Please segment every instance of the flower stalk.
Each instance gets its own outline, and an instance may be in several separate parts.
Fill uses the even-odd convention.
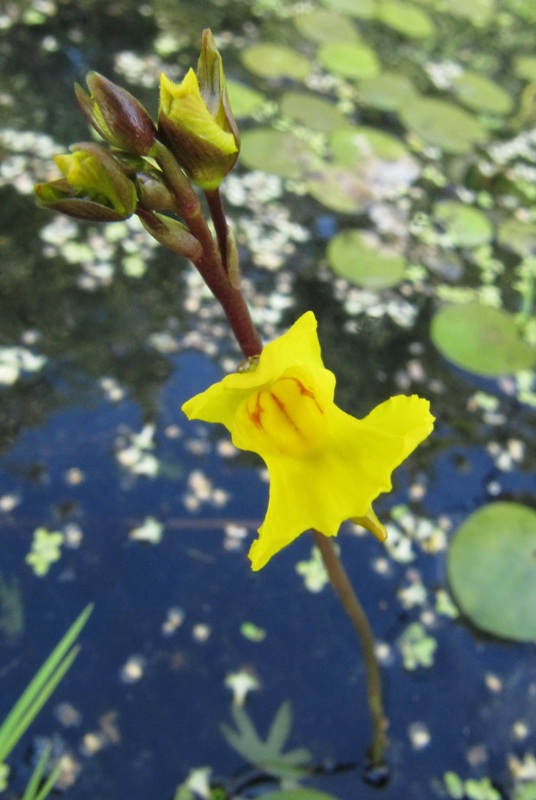
[[[381,675],[375,651],[374,635],[366,614],[352,586],[334,546],[333,541],[317,531],[313,531],[313,538],[320,553],[331,583],[339,598],[360,640],[364,660],[367,683],[367,698],[372,727],[372,740],[369,750],[370,765],[376,769],[384,766],[387,741],[386,731],[388,726],[383,707]]]

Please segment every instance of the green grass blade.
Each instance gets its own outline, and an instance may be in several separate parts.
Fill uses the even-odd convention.
[[[51,751],[51,747],[47,746],[43,752],[35,768],[34,769],[23,795],[22,800],[34,800],[41,780],[50,757]]]
[[[4,761],[7,756],[53,691],[72,663],[78,651],[76,648],[71,648],[92,611],[93,605],[89,603],[73,623],[28,685],[0,727],[0,762]]]

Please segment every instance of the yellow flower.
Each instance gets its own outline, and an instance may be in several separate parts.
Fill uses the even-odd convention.
[[[248,371],[232,374],[184,403],[183,410],[189,418],[222,423],[227,427],[237,448],[257,452],[265,461],[270,475],[270,494],[266,517],[249,554],[253,570],[259,570],[279,551],[305,531],[313,528],[328,536],[335,536],[342,522],[351,518],[384,540],[386,533],[372,511],[371,505],[378,495],[391,489],[391,472],[432,432],[434,417],[430,414],[428,401],[415,396],[396,396],[379,405],[362,421],[345,413],[334,404],[335,375],[323,366],[314,313],[308,311],[294,324],[288,332],[265,347],[257,364],[253,363]]]

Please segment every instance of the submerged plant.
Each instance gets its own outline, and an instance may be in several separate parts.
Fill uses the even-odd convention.
[[[92,221],[113,221],[136,213],[149,233],[166,248],[191,260],[220,304],[246,360],[230,375],[183,405],[187,417],[225,424],[238,448],[258,453],[266,462],[270,475],[270,497],[266,518],[250,551],[253,570],[264,568],[272,556],[304,532],[311,529],[328,574],[363,643],[374,737],[369,755],[373,767],[380,768],[385,763],[386,729],[379,672],[370,626],[339,559],[331,538],[349,518],[384,540],[386,532],[372,510],[373,500],[391,488],[391,472],[432,432],[433,420],[427,401],[415,396],[389,398],[362,420],[353,418],[334,404],[335,375],[323,366],[313,311],[303,314],[287,332],[264,348],[241,291],[237,248],[223,208],[218,188],[239,157],[240,140],[227,97],[223,66],[211,32],[205,30],[197,72],[190,70],[179,85],[161,75],[159,115],[156,123],[132,95],[95,72],[86,79],[90,93],[77,86],[76,93],[85,115],[110,148],[94,144],[75,145],[71,154],[55,158],[64,178],[35,187],[39,205]],[[197,189],[203,190],[215,232],[214,238],[203,212]]]

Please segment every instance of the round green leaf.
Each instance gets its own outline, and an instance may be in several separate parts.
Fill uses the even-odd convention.
[[[427,143],[438,147],[445,152],[455,154],[463,154],[469,152],[477,143],[486,141],[487,132],[476,118],[466,111],[450,102],[426,97],[410,97],[400,110],[400,116],[403,124]]]
[[[520,220],[510,217],[499,225],[498,232],[498,241],[504,247],[509,249],[523,257],[532,255],[536,250],[536,222]]]
[[[327,250],[327,256],[328,262],[335,273],[355,284],[372,289],[381,289],[394,286],[400,283],[404,279],[405,263],[403,256],[394,251],[379,245],[368,237],[362,231],[355,229],[348,229],[337,234],[330,240]]]
[[[438,350],[449,360],[458,366],[476,374],[493,377],[513,373],[531,367],[536,360],[536,353],[529,344],[521,339],[513,316],[506,311],[476,303],[446,306],[439,310],[431,321],[431,338]]]
[[[278,791],[269,794],[270,800],[339,800],[335,796],[314,790],[303,788],[299,788],[297,789],[293,789]]]
[[[347,126],[335,130],[331,136],[329,141],[331,152],[337,164],[351,168],[374,157],[387,161],[396,161],[409,155],[407,148],[401,140],[392,135],[378,129],[367,126]]]
[[[281,176],[285,178],[296,179],[301,178],[315,163],[317,159],[311,151],[307,143],[290,132],[277,131],[270,128],[256,128],[255,130],[247,131],[241,136],[241,160],[248,168],[260,170]]]
[[[370,19],[374,16],[376,9],[376,0],[321,0],[322,4],[329,9],[344,14],[358,18]]]
[[[458,529],[452,541],[448,555],[448,577],[454,595],[464,614],[479,628],[500,637],[521,641],[535,641],[536,635],[536,511],[516,503],[498,502],[484,506],[471,515]]]
[[[310,63],[305,57],[289,47],[273,43],[261,42],[246,47],[241,53],[241,59],[245,67],[256,75],[266,78],[278,79],[283,78],[292,78],[298,80],[304,79],[310,73]]]
[[[449,12],[456,16],[464,18],[476,25],[484,25],[492,19],[495,12],[495,0],[472,0],[469,2],[466,0],[443,0],[442,10]]]
[[[473,248],[480,246],[490,241],[493,235],[493,228],[485,213],[478,209],[460,202],[448,200],[437,204],[434,210],[434,217],[446,230],[452,245],[456,247]]]
[[[280,104],[281,113],[314,130],[328,132],[342,125],[345,121],[344,117],[332,102],[310,93],[289,91],[282,96]]]
[[[323,162],[308,173],[306,185],[308,193],[325,207],[338,213],[349,214],[362,213],[374,199],[374,194],[370,185],[363,174],[348,169],[339,165]]]
[[[400,74],[386,71],[372,78],[367,79],[359,83],[359,92],[364,103],[372,107],[385,111],[397,111],[407,100],[409,96],[416,94],[416,89],[408,78]]]
[[[377,15],[381,22],[395,30],[399,33],[410,38],[420,39],[430,37],[435,31],[434,26],[428,15],[420,9],[409,3],[403,2],[403,0],[386,0],[380,3]]]
[[[259,92],[236,81],[231,80],[227,80],[226,84],[233,115],[237,118],[249,117],[253,114],[267,102],[267,98]]]
[[[325,9],[316,9],[309,12],[304,13],[294,17],[294,23],[299,32],[305,37],[313,41],[321,43],[331,41],[358,41],[359,35],[352,21],[347,17]]]
[[[530,82],[536,82],[536,56],[520,56],[514,60],[514,73],[520,78]]]
[[[349,42],[328,42],[321,47],[318,53],[318,59],[322,66],[329,71],[350,79],[363,79],[372,77],[378,74],[380,70],[379,64],[376,54],[371,48],[364,44]]]
[[[465,71],[454,79],[453,90],[459,100],[465,105],[474,111],[500,115],[507,115],[513,110],[513,103],[511,95],[499,85],[487,77],[471,71]]]

